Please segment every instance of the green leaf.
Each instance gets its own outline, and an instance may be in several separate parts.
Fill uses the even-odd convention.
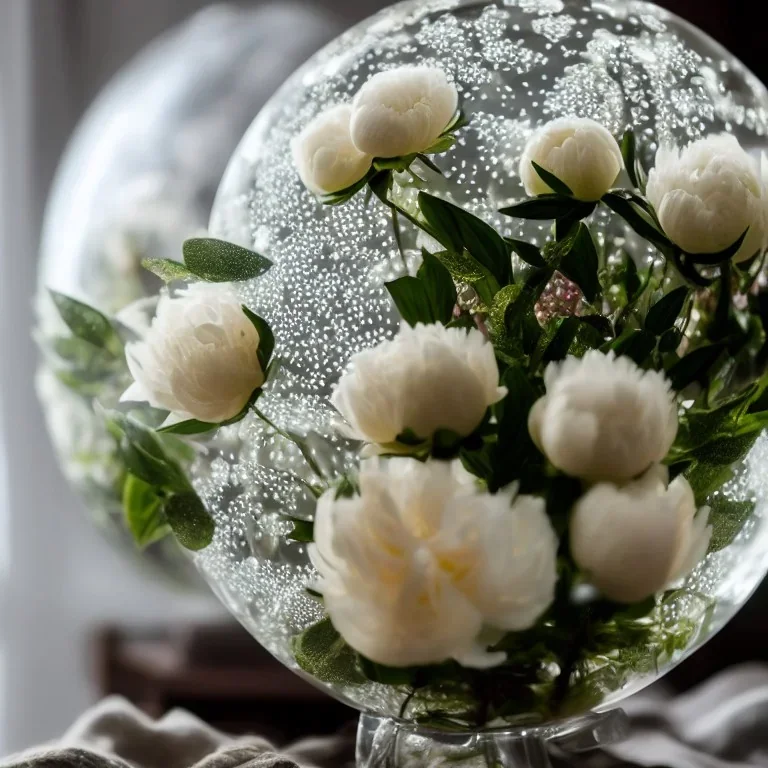
[[[250,250],[228,242],[212,238],[191,238],[183,244],[184,261],[187,268],[198,277],[209,282],[235,282],[249,280],[260,276],[270,269],[272,263],[264,257]]]
[[[712,553],[720,551],[730,545],[736,538],[755,511],[756,504],[752,501],[733,501],[718,495],[710,504],[709,524],[712,525],[713,531],[708,552]]]
[[[116,361],[122,362],[122,358],[117,356],[111,349],[107,349],[96,346],[89,342],[75,336],[60,336],[52,339],[50,344],[54,353],[61,359],[69,363],[79,371],[100,377],[114,374]]]
[[[455,285],[450,273],[447,269],[434,255],[422,249],[423,261],[418,273],[418,277],[424,286],[434,321],[446,324],[451,321],[457,301],[457,293]]]
[[[660,352],[665,354],[675,352],[680,346],[683,336],[681,332],[676,328],[670,328],[662,334],[659,340],[659,348]]]
[[[423,154],[440,154],[448,151],[453,148],[456,143],[456,137],[451,134],[445,134],[437,139],[438,140],[424,151]]]
[[[266,321],[254,313],[246,306],[242,305],[243,311],[247,317],[257,330],[259,337],[259,344],[257,352],[257,357],[263,372],[267,371],[275,346],[275,339],[271,328]]]
[[[201,434],[209,432],[218,428],[218,424],[199,421],[194,419],[180,422],[164,427],[157,429],[158,433],[163,434],[171,434],[183,436],[189,436]]]
[[[543,362],[546,363],[563,360],[567,355],[577,335],[581,322],[578,317],[568,317],[559,319],[559,325],[551,341],[546,348],[543,355]]]
[[[717,361],[725,349],[725,345],[721,343],[701,347],[689,353],[667,371],[667,376],[670,380],[674,389],[680,391],[696,381],[704,383],[710,369]]]
[[[414,326],[418,323],[430,324],[435,321],[430,304],[425,285],[421,280],[412,276],[405,276],[384,284],[393,300],[401,316],[409,325]]]
[[[175,281],[194,281],[199,278],[181,263],[164,258],[148,258],[142,260],[142,267],[155,275],[165,282],[168,283]]]
[[[122,500],[125,518],[129,529],[139,547],[143,548],[165,537],[171,531],[163,512],[164,499],[159,495],[154,487],[135,476],[129,473],[126,477],[123,487]]]
[[[643,190],[646,184],[646,175],[639,158],[637,154],[637,147],[636,138],[634,133],[631,129],[626,131],[622,139],[621,146],[622,155],[624,159],[625,166],[631,182],[635,188]]]
[[[499,212],[507,216],[532,220],[556,220],[566,217],[576,216],[580,219],[585,218],[591,214],[595,207],[595,203],[587,203],[555,194],[551,195],[542,195],[538,197],[526,200],[509,207],[502,208]]]
[[[491,305],[494,295],[499,289],[499,285],[495,278],[479,262],[466,252],[461,253],[446,251],[434,255],[449,272],[455,281],[468,283],[474,287],[481,299],[487,306]]]
[[[542,268],[546,267],[547,265],[538,247],[524,241],[506,237],[506,241],[517,255],[525,262],[533,267]]]
[[[722,251],[714,254],[685,254],[695,264],[712,266],[730,261],[738,252],[741,248],[749,232],[749,227],[734,243]]]
[[[290,519],[294,526],[294,527],[290,534],[288,534],[288,539],[298,542],[307,543],[314,542],[314,522],[310,521],[293,518]]]
[[[74,336],[101,349],[107,349],[116,353],[122,350],[122,344],[117,333],[108,318],[100,312],[84,303],[60,293],[50,290],[49,292],[62,319]]]
[[[86,380],[73,371],[67,370],[61,370],[55,372],[56,377],[62,384],[75,393],[84,398],[95,398],[102,394],[104,387],[104,380]]]
[[[460,434],[448,429],[437,429],[433,436],[431,450],[431,454],[434,458],[442,460],[450,460],[456,458],[459,454],[461,445],[464,439]]]
[[[552,478],[548,486],[546,500],[546,511],[558,536],[562,538],[567,531],[570,514],[573,506],[583,493],[581,481],[564,475],[558,475]],[[567,546],[567,537],[561,546]]]
[[[563,255],[558,268],[566,277],[578,285],[588,302],[593,303],[597,297],[600,287],[598,274],[599,266],[599,260],[596,247],[589,228],[581,222],[567,252]]]
[[[701,461],[695,461],[685,475],[694,493],[697,508],[706,504],[711,494],[718,490],[734,476],[732,465],[709,464]]]
[[[672,244],[656,224],[650,215],[638,202],[634,195],[624,196],[618,193],[607,193],[602,200],[610,209],[623,218],[636,233],[657,247],[666,248],[671,248]]]
[[[750,433],[728,437],[722,437],[707,443],[691,452],[691,456],[701,463],[717,465],[731,465],[741,461],[748,456],[761,432],[757,431]]]
[[[408,668],[402,668],[390,667],[373,662],[364,657],[359,656],[359,667],[364,676],[369,680],[383,685],[394,686],[406,686],[412,684],[414,673],[412,669]]]
[[[652,334],[643,330],[635,330],[621,336],[611,347],[617,356],[626,356],[633,360],[638,366],[643,366],[651,355],[656,346],[656,337]]]
[[[169,524],[175,536],[184,547],[192,551],[199,551],[205,548],[212,542],[215,529],[215,522],[196,493],[190,492],[172,496],[165,504],[164,511]]]
[[[649,309],[644,326],[646,330],[660,337],[666,331],[672,328],[679,317],[688,298],[690,292],[687,287],[679,287],[664,296]]]
[[[359,685],[367,682],[357,667],[357,655],[344,641],[334,627],[330,619],[325,618],[292,639],[292,646],[295,659],[301,669],[322,682],[339,685]]]
[[[538,164],[534,160],[531,163],[534,169],[544,183],[548,185],[552,191],[556,194],[567,197],[572,197],[573,193],[571,189],[555,175]]]
[[[494,335],[499,336],[511,330],[514,324],[508,324],[507,320],[509,315],[514,308],[516,302],[523,291],[523,286],[519,284],[513,284],[504,287],[495,295],[490,309],[489,316],[491,329]]]
[[[503,286],[511,281],[511,260],[506,243],[496,230],[481,219],[448,202],[424,192],[419,192],[419,207],[424,218],[436,234],[436,238],[449,250],[461,253],[464,249],[476,260]]]

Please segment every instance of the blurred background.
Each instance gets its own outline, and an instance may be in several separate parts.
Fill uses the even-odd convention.
[[[186,48],[179,45],[173,69],[182,78],[186,67],[204,67],[210,47],[235,42],[235,26],[205,0],[0,0],[0,755],[55,737],[97,698],[113,691],[125,694],[153,715],[177,705],[188,707],[221,728],[262,731],[281,739],[301,735],[275,730],[281,706],[295,714],[321,696],[268,660],[202,589],[159,581],[148,564],[139,565],[100,535],[62,475],[52,449],[33,384],[39,355],[31,334],[36,319],[33,306],[44,211],[56,170],[73,130],[101,90],[141,50],[188,18]],[[319,0],[301,5],[280,0],[263,9],[257,0],[236,4],[253,19],[252,33],[241,30],[236,41],[244,47],[243,35],[254,34],[239,110],[229,119],[225,111],[204,136],[224,137],[216,149],[194,144],[191,153],[205,171],[195,189],[193,225],[204,224],[216,181],[204,175],[220,172],[237,139],[263,102],[297,64],[341,30],[386,5],[382,0]],[[762,27],[754,22],[752,0],[665,0],[660,3],[704,29],[738,55],[763,81],[768,77]],[[759,593],[725,632],[665,682],[685,689],[727,664],[767,656],[768,623],[763,616],[768,595]],[[86,140],[93,143],[124,120],[138,126],[133,142],[158,141],[153,129],[166,97],[161,88],[142,114],[141,100],[127,112],[100,104],[100,121],[91,121]],[[68,269],[68,225],[84,227],[75,197],[46,235],[46,269],[54,273],[59,252],[63,269]],[[67,189],[85,188],[113,158],[87,157],[81,151],[67,158]],[[351,716],[342,706],[312,707],[312,730],[334,730]],[[165,54],[137,68],[123,91],[137,89]]]

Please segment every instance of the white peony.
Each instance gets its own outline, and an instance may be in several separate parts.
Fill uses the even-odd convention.
[[[502,663],[505,653],[489,653],[480,639],[484,626],[502,630],[523,630],[533,625],[554,599],[558,540],[548,520],[543,499],[518,495],[509,489],[494,496],[465,481],[459,463],[394,458],[389,460],[373,459],[363,463],[360,474],[360,496],[336,499],[334,490],[326,493],[318,502],[315,524],[315,542],[310,548],[311,558],[320,575],[319,588],[334,626],[353,648],[375,662],[392,666],[424,665],[455,659],[468,666],[487,667]]]
[[[352,110],[349,104],[342,104],[323,112],[307,125],[301,133],[292,141],[292,151],[295,165],[303,182],[308,189],[318,195],[332,194],[352,186],[364,178],[371,168],[372,157],[356,148],[350,137],[350,122]]]
[[[546,395],[535,403],[529,416],[529,430],[534,441],[555,466],[570,475],[593,482],[602,481],[623,482],[633,479],[666,456],[676,437],[678,426],[677,406],[668,382],[660,372],[642,370],[630,359],[592,350],[582,358],[569,357],[560,363],[552,363],[545,372]]]
[[[639,602],[688,575],[705,558],[713,531],[708,524],[709,509],[705,507],[697,513],[693,491],[685,478],[680,476],[667,486],[668,474],[667,469],[657,464],[639,479],[621,487],[609,484],[599,484],[590,489],[575,505],[570,526],[571,550],[575,561],[595,586],[608,598],[623,603]]]
[[[581,118],[561,118],[546,124],[530,138],[524,150],[520,164],[520,175],[526,191],[531,196],[546,194],[553,191],[541,178],[532,164],[534,162],[554,175],[569,187],[576,198],[583,201],[599,201],[615,183],[623,167],[623,158],[617,141],[605,127],[591,119]]]
[[[489,406],[505,397],[506,389],[499,386],[499,373],[493,349],[481,332],[475,330],[449,329],[439,324],[410,327],[404,324],[394,340],[384,341],[372,349],[355,354],[350,361],[350,369],[343,374],[332,396],[332,403],[352,428],[346,431],[351,438],[384,445],[395,442],[397,436],[409,429],[422,439],[430,439],[438,429],[448,429],[466,437],[481,423]]]
[[[376,74],[364,84],[353,101],[350,131],[353,142],[359,150],[375,157],[390,158],[422,152],[429,148],[449,126],[457,111],[459,99],[456,87],[441,69],[424,66],[407,66]]]
[[[154,407],[171,411],[171,421],[194,419],[211,423],[220,423],[236,416],[247,403],[254,391],[263,385],[266,378],[256,355],[260,341],[258,332],[245,315],[238,297],[225,286],[196,283],[173,297],[165,295],[159,299],[155,318],[141,341],[129,343],[126,348],[127,363],[135,382],[122,396],[122,401],[145,401]]]
[[[727,133],[698,140],[681,149],[665,147],[658,151],[654,168],[650,172],[647,187],[647,197],[654,206],[661,224],[667,236],[684,251],[691,254],[716,254],[731,246],[749,228],[747,238],[734,258],[738,262],[751,257],[768,245],[768,165],[763,158],[763,168],[744,151],[735,137]]]

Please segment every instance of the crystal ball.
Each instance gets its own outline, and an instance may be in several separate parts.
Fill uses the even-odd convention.
[[[554,118],[572,116],[596,119],[619,137],[632,125],[648,162],[661,142],[683,143],[712,134],[730,131],[749,152],[759,153],[768,143],[768,91],[739,61],[699,30],[656,5],[632,0],[412,0],[391,7],[337,38],[292,76],[254,121],[231,160],[214,204],[210,232],[265,254],[275,264],[267,274],[240,287],[243,300],[275,330],[282,371],[258,404],[273,423],[304,437],[318,464],[338,474],[357,463],[356,449],[337,434],[329,395],[351,355],[395,335],[400,321],[382,284],[405,273],[386,207],[360,194],[341,207],[324,206],[302,186],[292,161],[290,142],[321,110],[350,99],[373,73],[409,64],[429,64],[443,68],[456,83],[469,123],[453,150],[437,159],[445,174],[430,191],[450,199],[489,222],[504,235],[543,244],[551,224],[500,217],[498,209],[525,195],[518,171],[522,149],[534,130]],[[215,517],[217,528],[213,544],[196,557],[201,572],[234,615],[276,658],[303,675],[294,657],[293,638],[325,615],[322,607],[306,589],[315,576],[305,544],[286,539],[292,527],[285,517],[310,519],[314,506],[305,465],[296,446],[256,417],[220,431],[193,468],[194,483]],[[669,629],[667,647],[622,649],[578,671],[571,680],[568,713],[610,706],[656,679],[700,646],[729,620],[761,581],[768,565],[766,513],[768,442],[763,436],[730,483],[719,492],[734,499],[756,499],[758,509],[729,546],[708,556],[677,595],[671,595],[658,612],[660,645]],[[325,679],[316,683],[357,709],[395,718],[404,710],[405,690],[373,682]],[[628,250],[636,261],[654,259],[654,251],[606,210],[595,214],[592,224],[602,243]],[[425,237],[405,224],[402,237],[406,258],[416,258]]]
[[[131,61],[102,91],[76,130],[56,176],[45,216],[39,273],[37,338],[43,351],[36,384],[52,440],[65,476],[83,499],[93,522],[142,569],[147,569],[173,585],[205,590],[195,569],[172,539],[152,544],[140,555],[124,523],[120,487],[124,472],[102,416],[93,410],[94,397],[106,408],[115,406],[129,378],[125,365],[72,380],[73,360],[62,359],[62,338],[68,333],[48,296],[49,288],[86,302],[112,316],[137,299],[157,293],[161,283],[141,268],[141,259],[147,255],[175,258],[185,238],[205,230],[216,188],[229,157],[255,113],[294,67],[334,32],[325,19],[306,10],[300,33],[294,29],[296,8],[271,6],[256,11],[224,6],[211,7],[165,35]],[[282,36],[291,29],[291,44],[279,60],[271,55],[268,43],[271,34]]]

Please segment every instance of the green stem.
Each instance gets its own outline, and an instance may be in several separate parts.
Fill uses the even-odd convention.
[[[296,445],[301,453],[305,461],[310,468],[320,479],[324,479],[323,472],[307,447],[300,438],[282,429],[276,425],[261,411],[253,405],[252,409],[255,414],[278,434]]]
[[[395,239],[401,259],[406,270],[408,273],[408,265],[402,241],[402,233],[399,221],[398,212],[396,208],[391,208],[392,216],[392,225]]]

